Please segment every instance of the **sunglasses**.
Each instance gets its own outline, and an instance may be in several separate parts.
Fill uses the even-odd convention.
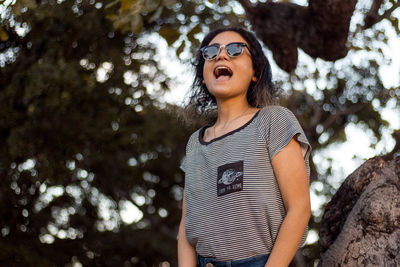
[[[200,50],[202,53],[204,59],[210,61],[214,59],[218,56],[220,52],[222,47],[225,47],[225,49],[229,57],[233,58],[238,56],[242,54],[245,47],[249,49],[247,45],[248,44],[246,44],[242,42],[233,42],[226,45],[224,45],[214,44],[202,47]]]

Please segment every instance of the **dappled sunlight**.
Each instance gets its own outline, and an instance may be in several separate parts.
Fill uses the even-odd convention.
[[[136,223],[142,219],[143,218],[143,214],[132,202],[128,201],[120,201],[119,205],[120,213],[121,218],[124,223],[129,224]]]
[[[185,174],[179,169],[188,138],[194,130],[177,118],[176,111],[182,111],[189,97],[194,74],[193,61],[201,41],[209,31],[221,26],[241,25],[255,30],[258,26],[252,25],[245,9],[239,1],[198,1],[148,0],[144,6],[141,1],[120,1],[80,0],[64,1],[5,0],[0,3],[0,149],[1,206],[0,234],[3,239],[0,245],[7,260],[2,264],[75,266],[176,266],[176,237],[181,214]],[[400,96],[399,7],[372,26],[365,28],[366,17],[373,1],[358,1],[351,19],[347,42],[343,48],[349,50],[346,56],[333,62],[309,55],[297,43],[306,40],[306,35],[290,41],[298,53],[295,68],[289,73],[279,68],[277,54],[289,48],[267,44],[275,36],[263,36],[264,32],[275,27],[265,27],[256,33],[271,64],[274,82],[283,92],[280,104],[289,108],[299,120],[313,148],[310,191],[312,217],[303,253],[309,266],[318,263],[319,230],[326,205],[348,175],[369,158],[388,154],[396,145],[392,134],[400,128],[399,100]],[[273,2],[277,7],[284,2],[290,8],[301,5],[302,10],[320,1],[293,0],[251,1],[252,4]],[[381,16],[398,2],[384,0],[376,15]],[[313,26],[293,28],[278,31],[284,45],[288,34]],[[292,17],[275,24],[277,29],[291,23],[298,26]],[[319,52],[332,47],[335,40],[328,38]],[[274,16],[264,16],[262,21],[266,26]],[[308,40],[311,46],[318,46],[316,38]],[[259,8],[254,16],[263,11]]]

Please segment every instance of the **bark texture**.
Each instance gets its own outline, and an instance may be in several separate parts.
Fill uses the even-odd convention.
[[[318,266],[400,266],[400,157],[386,161],[380,156],[367,161],[348,177],[326,207],[322,220],[319,244],[321,255],[321,259]]]
[[[254,5],[247,0],[239,0],[246,12],[248,18],[256,34],[269,48],[272,51],[275,62],[285,71],[290,72],[296,68],[298,56],[297,47],[303,50],[313,58],[319,57],[326,60],[333,61],[345,57],[348,51],[347,40],[350,22],[357,0],[310,0],[307,7],[287,2],[273,3],[275,2],[258,3]]]

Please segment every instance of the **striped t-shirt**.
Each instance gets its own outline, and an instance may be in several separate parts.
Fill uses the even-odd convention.
[[[280,106],[268,106],[261,109],[245,124],[239,128],[207,142],[202,139],[207,125],[192,134],[187,144],[186,155],[182,161],[181,168],[185,173],[185,200],[186,206],[185,227],[187,240],[196,248],[196,252],[204,257],[215,257],[219,260],[234,260],[246,258],[262,254],[270,253],[285,215],[285,209],[278,185],[270,160],[295,137],[301,145],[308,171],[309,167],[308,160],[311,148],[299,123],[291,111]],[[304,232],[302,244],[306,237]]]

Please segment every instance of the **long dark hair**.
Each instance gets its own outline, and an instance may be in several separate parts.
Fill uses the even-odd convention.
[[[247,100],[250,106],[258,108],[274,103],[279,95],[279,90],[276,89],[272,82],[272,77],[270,64],[263,51],[260,44],[254,34],[242,28],[232,27],[230,28],[219,28],[207,34],[201,43],[200,48],[208,45],[213,38],[220,33],[230,31],[240,34],[248,43],[254,71],[257,78],[257,82],[251,81],[247,92]],[[183,116],[186,122],[190,124],[199,124],[200,119],[200,124],[209,123],[215,119],[217,105],[215,97],[210,93],[204,83],[203,70],[205,61],[199,49],[192,64],[195,70],[195,75],[188,104],[184,107]]]

